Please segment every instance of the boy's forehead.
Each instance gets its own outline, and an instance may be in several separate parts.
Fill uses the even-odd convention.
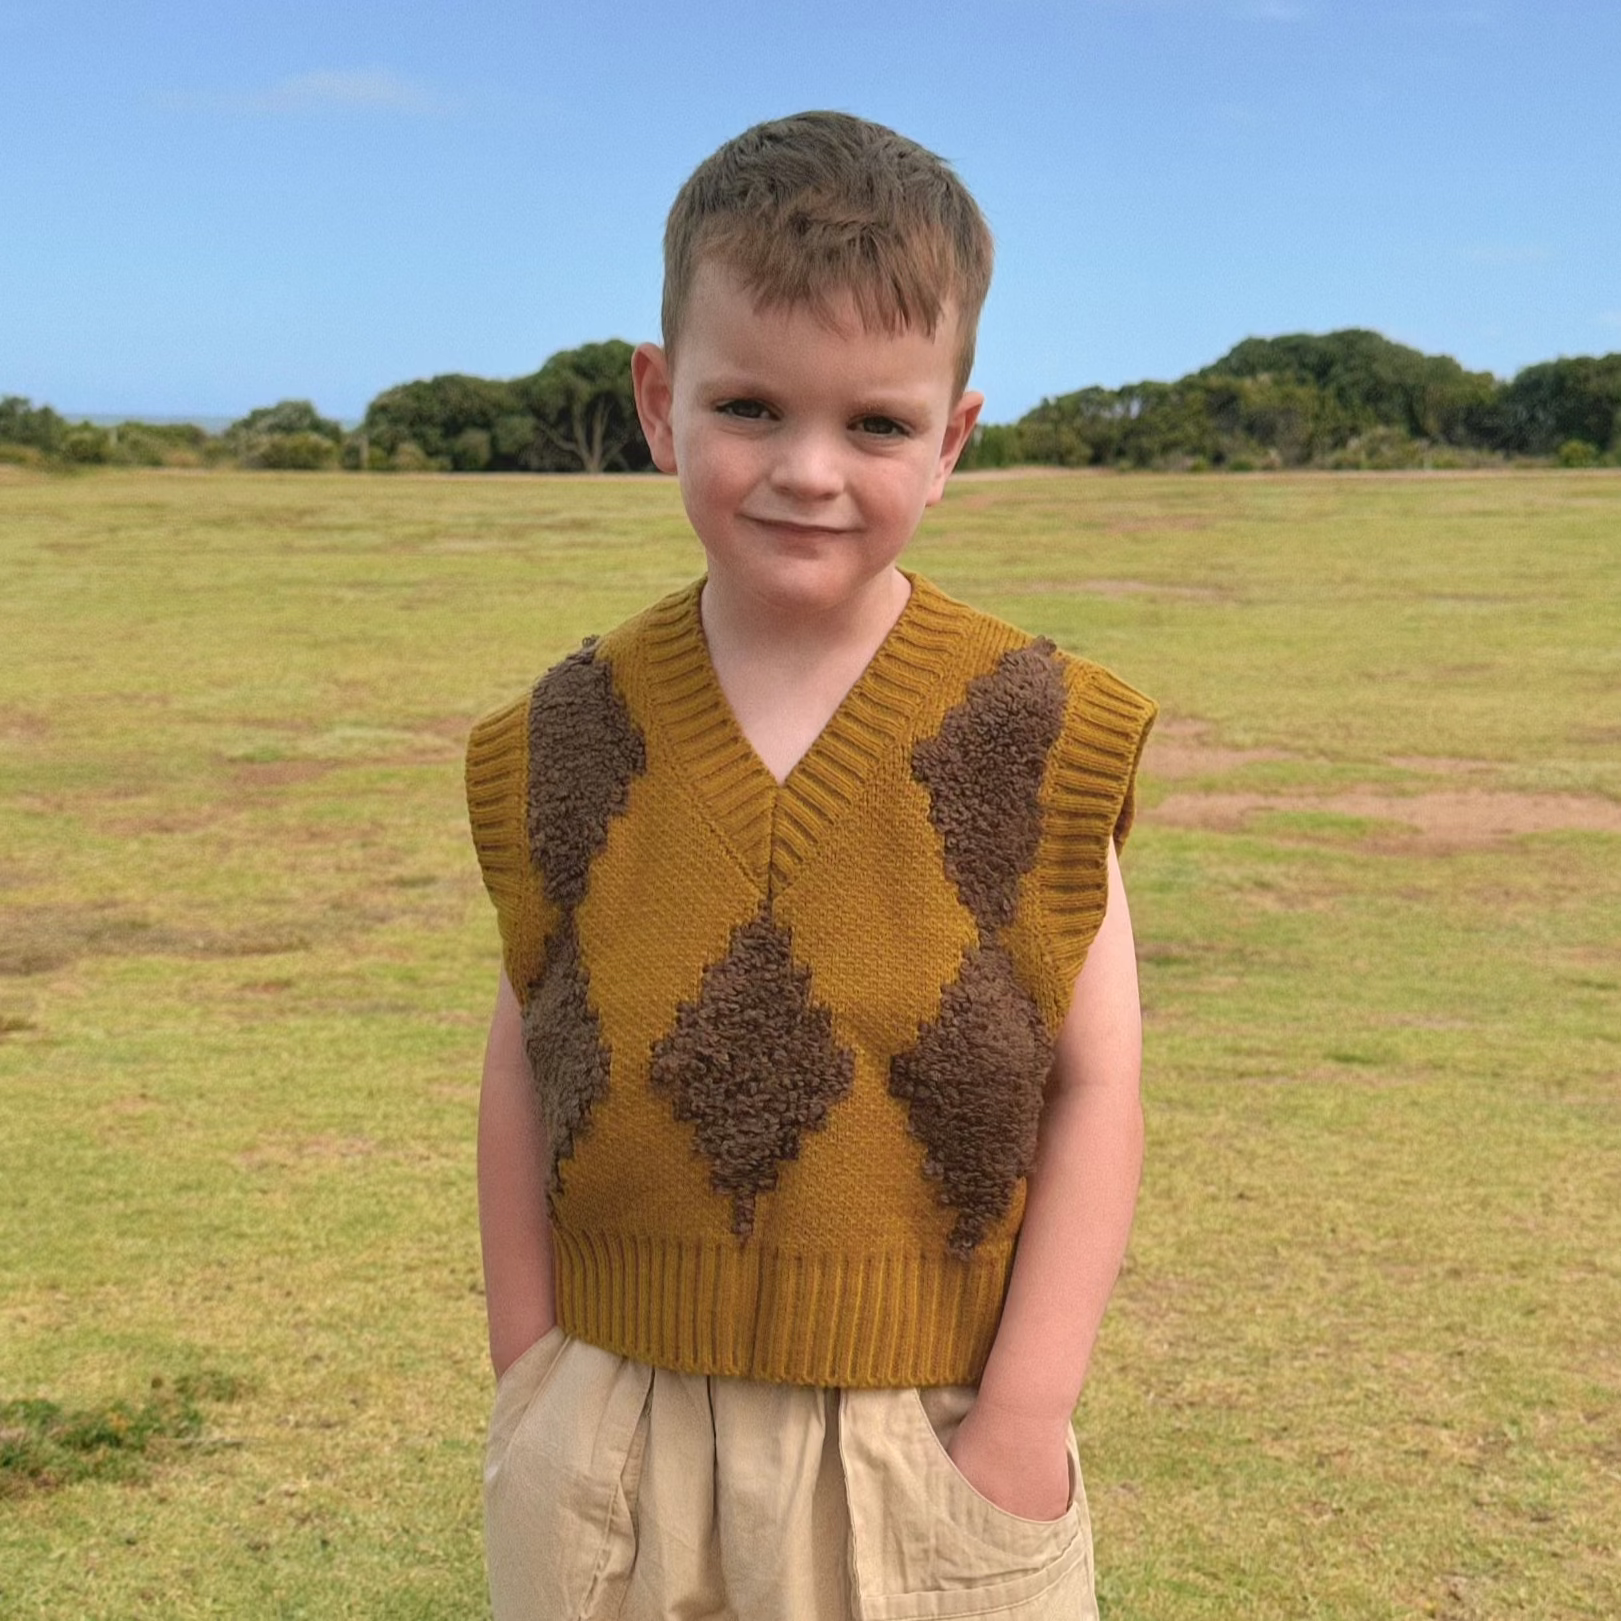
[[[788,368],[795,352],[810,349],[824,356],[835,353],[846,364],[901,383],[939,364],[950,370],[955,362],[957,320],[948,306],[931,333],[916,325],[893,329],[864,321],[854,293],[841,289],[815,301],[793,302],[760,298],[737,271],[723,261],[707,259],[697,269],[672,359],[678,367],[682,350],[698,350],[708,364],[735,365],[774,370]]]

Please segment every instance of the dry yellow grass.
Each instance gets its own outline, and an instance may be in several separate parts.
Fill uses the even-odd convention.
[[[1079,1416],[1108,1619],[1611,1617],[1621,1612],[1621,952],[1621,839],[1577,823],[1471,841],[1406,837],[1402,801],[1481,792],[1611,807],[1621,798],[1621,476],[1543,474],[1448,477],[1023,477],[961,480],[926,527],[913,560],[941,584],[1108,663],[1165,702],[1170,746],[1149,762],[1144,823],[1128,854],[1148,1010],[1149,1168],[1134,1246]],[[697,569],[674,490],[664,482],[154,474],[0,481],[0,1395],[84,1407],[143,1398],[153,1375],[235,1379],[235,1399],[203,1404],[203,1436],[128,1480],[96,1479],[0,1500],[0,1613],[10,1616],[466,1616],[482,1606],[477,1470],[487,1396],[472,1183],[475,1076],[496,956],[461,817],[458,752],[467,721],[576,643]],[[1238,795],[1233,816],[1184,814]]]

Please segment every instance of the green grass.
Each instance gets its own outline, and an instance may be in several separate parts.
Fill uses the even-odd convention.
[[[145,1479],[143,1464],[177,1447],[204,1444],[204,1416],[200,1402],[233,1399],[238,1392],[235,1380],[215,1376],[187,1374],[171,1383],[155,1375],[148,1393],[140,1402],[114,1401],[86,1409],[65,1409],[60,1403],[40,1398],[0,1402],[0,1499],[32,1490],[53,1490],[88,1479]]]
[[[1547,473],[1422,477],[1041,477],[961,480],[928,522],[911,560],[943,586],[1114,666],[1210,743],[1267,757],[1223,760],[1173,787],[1275,795],[1239,834],[1155,823],[1170,784],[1150,773],[1127,862],[1147,1006],[1148,1173],[1133,1246],[1079,1414],[1107,1621],[1614,1617],[1621,1594],[1621,837],[1556,831],[1477,848],[1414,848],[1320,802],[1344,789],[1557,792],[1621,798],[1621,476]],[[40,1446],[73,1428],[61,1415],[163,1414],[110,1471],[62,1462],[0,1498],[0,1615],[465,1617],[482,1607],[478,1469],[488,1400],[472,1177],[477,1069],[497,959],[464,825],[458,766],[467,722],[577,643],[698,570],[675,490],[664,482],[151,473],[0,481],[0,1400]]]

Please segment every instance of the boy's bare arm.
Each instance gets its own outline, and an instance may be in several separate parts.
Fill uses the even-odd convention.
[[[1123,1258],[1138,1192],[1143,1153],[1143,1120],[1140,1100],[1141,1020],[1133,934],[1118,862],[1110,849],[1106,916],[1089,952],[1060,1035],[1004,1313],[975,1401],[950,1446],[955,1463],[981,1493],[1007,1510],[1033,1518],[1056,1518],[1068,1500],[1066,1433],[1084,1381],[1098,1329]]]
[[[546,1137],[524,1047],[520,1005],[503,971],[484,1059],[478,1126],[478,1192],[490,1353],[498,1377],[514,1359],[550,1329],[555,1320],[552,1241],[545,1196]]]

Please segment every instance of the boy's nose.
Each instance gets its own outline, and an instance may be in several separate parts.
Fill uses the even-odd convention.
[[[829,442],[825,434],[802,432],[784,436],[779,443],[779,452],[773,462],[770,476],[772,487],[780,493],[801,500],[823,499],[839,493],[844,485],[838,446]]]

